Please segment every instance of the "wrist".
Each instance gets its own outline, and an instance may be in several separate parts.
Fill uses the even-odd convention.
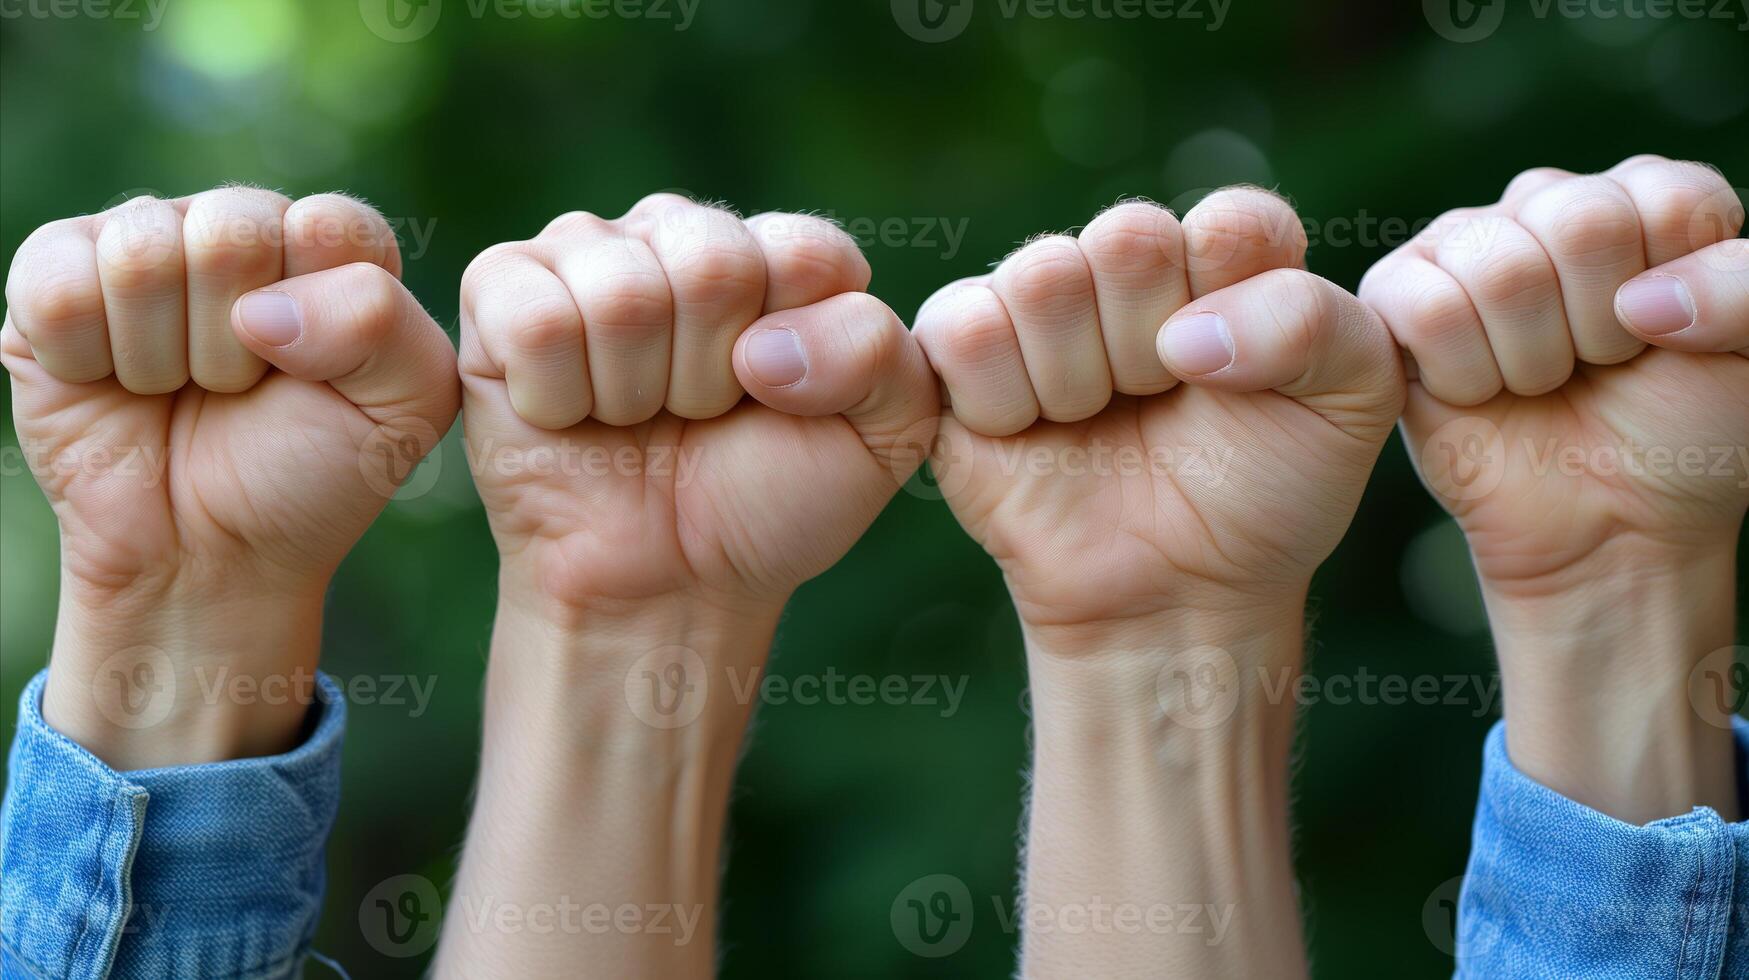
[[[1640,823],[1683,814],[1696,805],[1709,805],[1734,820],[1740,806],[1735,790],[1735,751],[1730,716],[1735,690],[1720,699],[1707,696],[1708,666],[1728,684],[1735,631],[1735,536],[1726,545],[1676,545],[1629,538],[1614,540],[1577,563],[1534,582],[1482,582],[1500,661],[1509,754],[1524,775],[1562,794],[1624,821]]]
[[[1070,628],[1026,628],[1035,750],[1026,883],[1027,921],[1056,921],[1089,908],[1111,906],[1133,914],[1189,904],[1220,910],[1235,935],[1256,938],[1214,945],[1167,929],[1095,947],[1031,928],[1023,939],[1028,976],[1107,970],[1143,957],[1171,975],[1304,975],[1288,828],[1289,763],[1294,721],[1294,689],[1301,659],[1303,605],[1285,602],[1261,607],[1184,609],[1120,623],[1085,624]]]
[[[1200,731],[1260,720],[1292,706],[1288,694],[1301,666],[1305,595],[1266,601],[1236,597],[1119,621],[1041,626],[1023,623],[1033,699],[1092,707],[1094,719],[1153,718],[1164,730]]]
[[[296,747],[317,694],[315,676],[320,647],[323,589],[285,590],[232,583],[217,588],[131,587],[125,590],[98,590],[64,576],[43,706],[44,721],[120,771],[277,755]]]

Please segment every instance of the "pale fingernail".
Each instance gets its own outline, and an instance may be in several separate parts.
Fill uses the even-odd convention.
[[[1202,376],[1216,373],[1230,366],[1235,359],[1236,351],[1231,332],[1223,317],[1214,313],[1199,313],[1167,324],[1159,340],[1159,353],[1168,368],[1182,375]]]
[[[1696,310],[1691,294],[1679,278],[1661,275],[1631,280],[1619,290],[1616,302],[1617,313],[1625,325],[1644,336],[1662,336],[1681,331],[1693,325],[1696,319]]]
[[[806,375],[807,363],[799,338],[793,330],[786,328],[768,328],[757,331],[748,338],[744,351],[748,370],[760,384],[773,388],[787,387],[799,383]]]
[[[290,295],[276,291],[264,290],[247,294],[238,301],[238,317],[243,330],[259,342],[270,347],[284,347],[296,341],[301,334],[301,313],[297,303]]]

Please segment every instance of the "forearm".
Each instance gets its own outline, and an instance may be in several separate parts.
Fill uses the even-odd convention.
[[[1026,977],[1100,976],[1109,977],[1304,976],[1306,969],[1291,861],[1288,808],[1288,767],[1294,721],[1292,700],[1281,696],[1297,675],[1301,643],[1300,610],[1232,618],[1177,617],[1093,635],[1033,631],[1028,638],[1036,751],[1026,851],[1023,962]]]
[[[120,772],[274,755],[297,746],[317,690],[315,678],[320,646],[323,590],[320,586],[286,588],[236,581],[213,587],[97,590],[64,575],[49,674],[43,697],[44,721]]]
[[[776,614],[732,613],[701,604],[677,604],[560,624],[548,616],[509,606],[500,609],[488,672],[484,747],[475,809],[436,964],[438,977],[565,975],[697,977],[712,976],[720,847],[733,773],[751,705],[735,693],[754,689],[775,627]]]
[[[1514,765],[1527,776],[1573,800],[1635,825],[1683,814],[1698,804],[1713,807],[1728,821],[1739,817],[1730,716],[1735,692],[1729,649],[1734,641],[1735,567],[1734,542],[1709,551],[1677,550],[1624,539],[1543,583],[1483,584],[1501,662],[1508,750]]]

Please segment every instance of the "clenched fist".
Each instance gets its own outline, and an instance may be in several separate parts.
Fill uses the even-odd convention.
[[[334,569],[388,500],[398,482],[450,426],[459,402],[453,350],[443,332],[399,283],[400,261],[394,237],[380,215],[353,199],[327,194],[295,202],[269,191],[231,187],[173,200],[137,198],[101,214],[58,221],[36,230],[17,251],[6,287],[7,314],[0,354],[13,382],[12,406],[22,447],[59,520],[62,538],[62,603],[44,709],[46,719],[118,765],[203,760],[289,748],[308,701],[243,705],[202,693],[225,668],[258,681],[314,668],[322,593]],[[166,667],[173,671],[173,707],[148,739],[131,738],[127,700],[140,694],[111,686],[109,676]]]
[[[462,286],[462,369],[471,464],[501,553],[499,609],[489,664],[480,791],[454,894],[459,907],[492,900],[528,907],[571,901],[673,907],[692,917],[685,939],[653,934],[557,930],[540,938],[481,929],[451,915],[434,970],[438,977],[566,975],[584,961],[616,975],[700,977],[713,973],[718,853],[734,766],[752,707],[746,685],[760,676],[782,606],[795,588],[841,558],[925,457],[936,429],[937,389],[920,349],[893,313],[867,293],[870,269],[848,234],[821,219],[774,213],[748,219],[667,194],[647,198],[616,220],[576,212],[558,218],[533,240],[496,246],[471,264]]]
[[[556,219],[535,239],[489,249],[468,268],[462,294],[466,424],[475,474],[506,564],[506,587],[554,608],[579,609],[650,599],[681,599],[776,608],[796,586],[841,558],[920,462],[933,436],[937,394],[925,360],[899,319],[866,292],[870,269],[849,235],[818,218],[768,213],[749,220],[666,193],[647,198],[616,221],[576,212]]]
[[[1214,945],[1156,929],[1127,934],[1031,927],[1023,938],[1023,975],[1294,976],[1305,972],[1287,843],[1287,764],[1293,705],[1267,695],[1270,683],[1290,684],[1299,663],[1304,600],[1313,573],[1345,532],[1403,400],[1402,363],[1383,325],[1351,295],[1303,270],[1306,234],[1289,205],[1266,191],[1235,189],[1214,194],[1179,221],[1168,211],[1145,203],[1123,204],[1099,216],[1077,236],[1034,240],[989,275],[949,285],[918,313],[918,336],[951,395],[933,465],[955,515],[1002,567],[1026,636],[1036,749],[1028,831],[1024,923],[1047,923],[1094,908],[1149,909],[1202,901],[1238,911],[1232,926],[1243,939]]]
[[[1450,212],[1369,272],[1361,291],[1412,357],[1415,374],[1402,427],[1422,477],[1465,532],[1480,576],[1503,674],[1509,752],[1521,770],[1568,796],[1633,823],[1673,816],[1701,803],[1735,812],[1728,690],[1710,689],[1730,677],[1736,548],[1749,494],[1749,244],[1736,237],[1745,217],[1736,193],[1716,171],[1701,165],[1642,155],[1595,176],[1542,168],[1520,175],[1494,205]]]
[[[1024,623],[1043,627],[1112,624],[1187,605],[1299,607],[1311,575],[1345,532],[1380,448],[1397,418],[1402,396],[1400,363],[1378,319],[1342,290],[1304,271],[1304,228],[1286,202],[1262,190],[1234,189],[1214,194],[1179,221],[1167,210],[1145,203],[1126,203],[1101,214],[1076,238],[1055,235],[1031,242],[990,275],[951,284],[919,312],[917,334],[951,396],[951,419],[943,427],[937,474],[959,520],[1002,565]]]
[[[1749,248],[1736,237],[1745,213],[1733,190],[1715,170],[1643,155],[1596,176],[1546,169],[1523,173],[1495,205],[1450,212],[1370,271],[1360,290],[1412,356],[1418,379],[1412,386],[1404,428],[1426,481],[1465,529],[1484,580],[1503,590],[1543,588],[1549,578],[1614,542],[1634,538],[1667,549],[1733,542],[1749,498],[1749,475],[1736,451],[1749,440]]]

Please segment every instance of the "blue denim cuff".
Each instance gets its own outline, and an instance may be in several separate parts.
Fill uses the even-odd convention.
[[[1728,824],[1710,807],[1638,827],[1621,822],[1566,798],[1520,773],[1508,758],[1503,722],[1489,734],[1470,862],[1459,901],[1457,977],[1494,980],[1659,977],[1681,980],[1749,975],[1749,951],[1740,913],[1749,897],[1749,823]],[[1737,723],[1739,784],[1749,783],[1749,727]]]
[[[200,765],[118,773],[44,722],[40,708],[46,670],[35,677],[21,696],[18,727],[10,752],[7,792],[0,818],[0,927],[8,979],[20,968],[48,978],[192,977],[249,980],[295,975],[316,926],[325,883],[324,848],[337,809],[345,704],[339,688],[327,675],[317,674],[307,740],[289,754]]]

